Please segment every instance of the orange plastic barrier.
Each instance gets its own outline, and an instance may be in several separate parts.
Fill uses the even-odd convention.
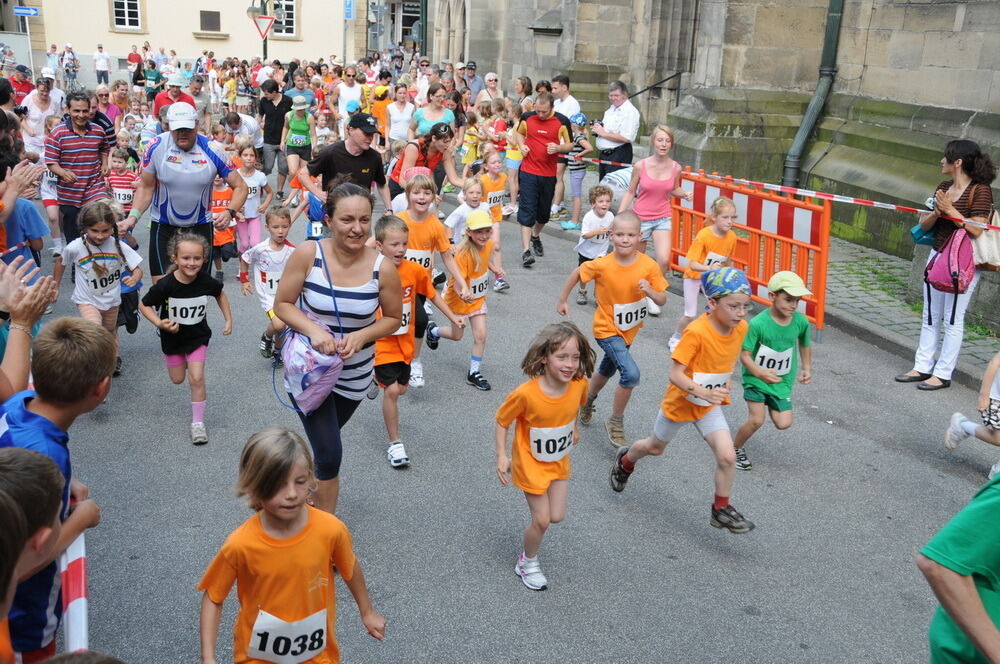
[[[831,214],[831,201],[804,200],[791,194],[781,194],[742,185],[723,179],[706,177],[687,168],[681,175],[683,189],[694,194],[691,202],[674,197],[673,238],[670,260],[672,269],[684,270],[682,262],[697,233],[706,226],[709,206],[719,196],[734,200],[740,219],[733,229],[740,237],[735,254],[732,258],[734,266],[745,271],[754,291],[753,300],[769,306],[767,283],[775,271],[790,270],[796,272],[814,294],[803,298],[800,309],[819,331],[824,328],[825,301]]]

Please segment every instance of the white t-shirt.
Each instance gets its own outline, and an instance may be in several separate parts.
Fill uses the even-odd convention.
[[[399,194],[392,199],[391,204],[392,213],[397,215],[407,209],[408,203],[405,191]]]
[[[591,259],[598,258],[607,254],[609,245],[609,234],[605,233],[584,239],[583,234],[588,233],[600,228],[609,228],[614,219],[614,215],[610,210],[601,218],[591,209],[584,216],[581,223],[581,237],[576,246],[576,250],[580,255]]]
[[[488,209],[481,201],[480,205],[474,208],[469,206],[467,203],[463,203],[452,212],[446,219],[444,223],[448,228],[452,230],[452,237],[453,241],[456,245],[460,243],[465,236],[467,219],[470,213],[474,210],[480,209],[488,211]]]
[[[273,308],[274,297],[283,271],[295,248],[294,246],[286,242],[281,248],[276,250],[271,248],[271,240],[267,239],[248,249],[242,254],[241,259],[249,265],[252,276],[251,282],[264,310],[268,311]]]
[[[581,108],[579,103],[572,95],[568,95],[565,100],[555,99],[553,106],[553,111],[561,114],[568,119],[574,115],[581,112]]]
[[[93,55],[93,59],[96,71],[110,71],[110,58],[107,53],[99,52]]]
[[[256,77],[256,81],[259,86],[261,84],[265,81],[271,77],[274,72],[274,67],[267,65],[258,70]]]
[[[263,188],[267,185],[267,176],[257,169],[252,175],[245,175],[242,171],[238,171],[246,184],[248,189],[248,194],[243,209],[243,214],[246,219],[256,219],[259,215],[259,208],[262,197]]]
[[[75,304],[91,304],[103,312],[120,305],[122,279],[125,265],[132,271],[143,261],[140,255],[124,243],[120,243],[121,255],[115,245],[114,238],[109,237],[100,247],[86,245],[85,237],[80,237],[68,244],[61,252],[61,258],[64,266],[76,265],[77,272],[72,300]],[[95,264],[105,268],[105,273],[101,276],[94,268]]]
[[[414,104],[407,102],[401,111],[395,101],[387,106],[389,123],[388,135],[389,141],[404,141],[408,140],[408,129],[410,125],[415,108]]]
[[[991,387],[990,397],[991,399],[1000,400],[1000,371],[998,371],[994,379],[993,383]]]

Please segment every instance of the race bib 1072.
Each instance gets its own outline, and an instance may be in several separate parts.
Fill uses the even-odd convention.
[[[192,298],[169,298],[167,306],[167,317],[177,323],[183,325],[195,325],[201,322],[205,319],[207,308],[207,296],[201,296]]]

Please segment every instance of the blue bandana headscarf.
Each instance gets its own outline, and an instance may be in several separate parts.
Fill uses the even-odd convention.
[[[738,269],[730,267],[724,267],[701,273],[701,282],[707,298],[718,299],[728,295],[740,293],[748,295],[752,294],[750,284],[744,272]]]

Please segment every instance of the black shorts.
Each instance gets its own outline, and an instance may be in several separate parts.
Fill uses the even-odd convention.
[[[299,146],[285,145],[285,151],[286,157],[294,155],[306,161],[310,161],[312,158],[312,146],[310,145]]]
[[[592,258],[590,258],[578,253],[578,266],[590,261],[595,260]]]
[[[517,221],[522,226],[531,227],[537,224],[548,224],[551,212],[551,206],[555,191],[556,177],[541,176],[525,172],[522,167],[518,174],[519,186]]]
[[[149,261],[149,276],[162,276],[171,264],[171,258],[169,254],[169,243],[174,236],[181,232],[189,232],[204,237],[208,244],[210,250],[202,269],[206,274],[210,274],[212,265],[211,256],[212,237],[214,228],[212,223],[203,223],[188,227],[178,227],[151,221],[150,226]]]
[[[374,373],[376,382],[380,387],[385,388],[395,383],[402,385],[408,385],[411,373],[411,369],[410,365],[403,362],[393,362],[374,366]]]
[[[239,256],[238,248],[235,242],[230,242],[222,245],[213,246],[212,257],[213,260],[219,260],[226,262]]]

